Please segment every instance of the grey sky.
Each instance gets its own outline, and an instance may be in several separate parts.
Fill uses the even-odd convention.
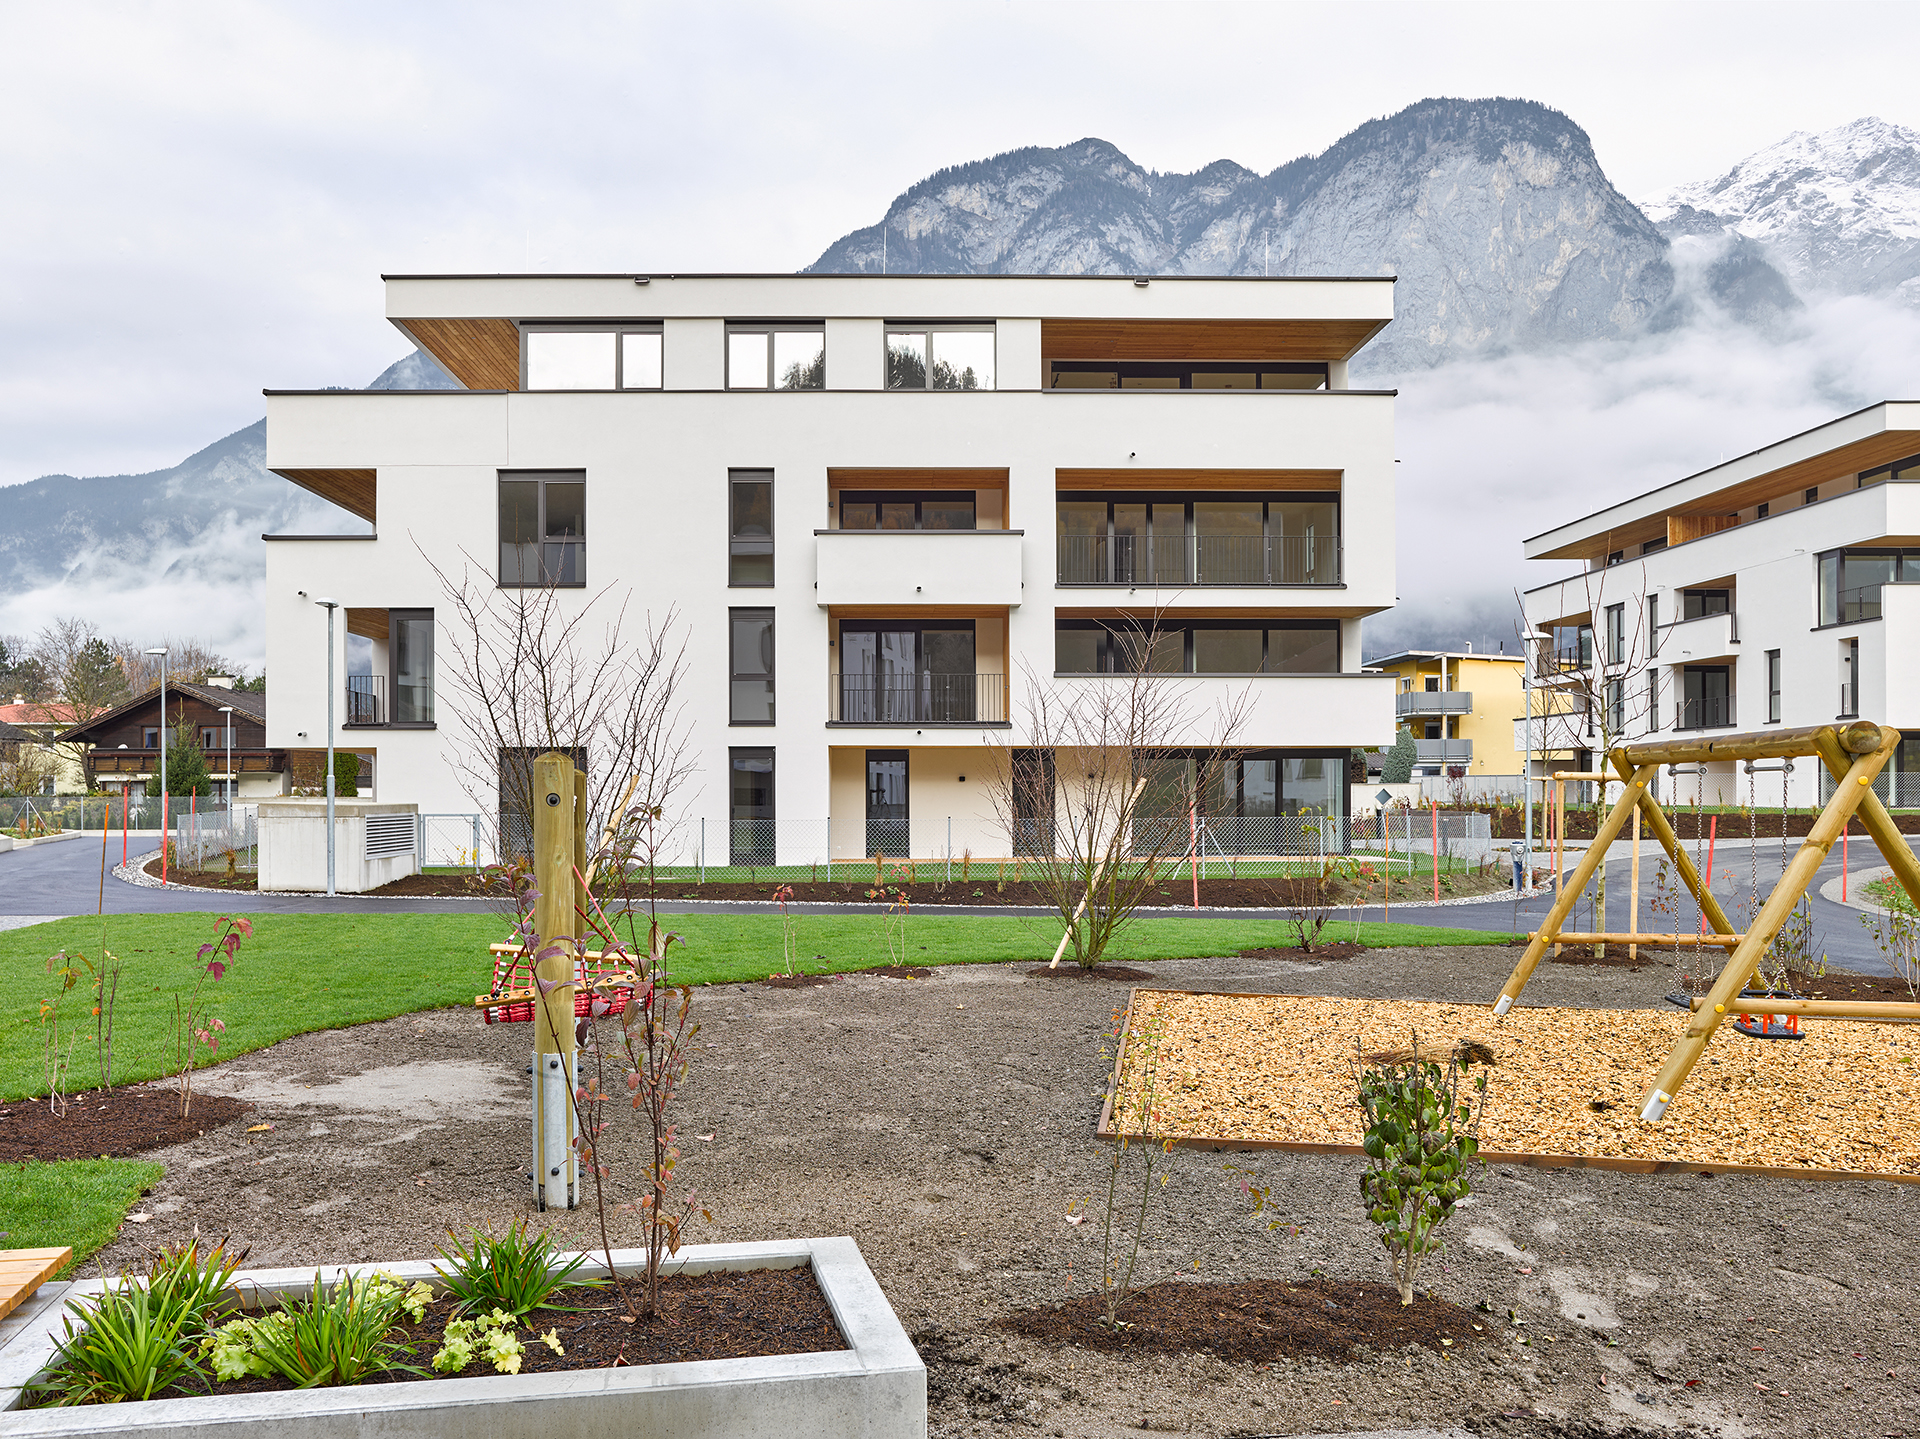
[[[58,471],[91,474],[161,468],[262,414],[261,386],[362,385],[404,349],[381,317],[381,270],[795,269],[931,170],[1012,147],[1102,136],[1151,168],[1184,170],[1227,156],[1260,171],[1331,143],[1357,124],[1431,94],[1525,96],[1563,109],[1591,133],[1606,170],[1631,197],[1710,174],[1794,129],[1822,129],[1869,113],[1920,125],[1920,98],[1864,55],[1910,53],[1920,35],[1920,8],[1890,5],[1041,4],[535,7],[475,4],[31,6],[0,7],[0,243],[6,341],[0,364],[0,484]]]

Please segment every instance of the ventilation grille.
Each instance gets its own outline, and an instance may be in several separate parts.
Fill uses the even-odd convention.
[[[415,849],[415,815],[408,813],[370,814],[366,820],[366,852],[368,859],[410,853]]]

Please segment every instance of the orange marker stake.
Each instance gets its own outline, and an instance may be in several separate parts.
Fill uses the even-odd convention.
[[[1433,848],[1432,856],[1433,898],[1437,903],[1440,897],[1439,876],[1438,828],[1437,821],[1437,802],[1430,802]]]

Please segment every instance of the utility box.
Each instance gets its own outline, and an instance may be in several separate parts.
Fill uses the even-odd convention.
[[[355,799],[335,799],[335,892],[363,893],[420,871],[418,805]],[[258,886],[261,891],[327,892],[327,801],[323,798],[300,797],[263,800],[258,803]]]

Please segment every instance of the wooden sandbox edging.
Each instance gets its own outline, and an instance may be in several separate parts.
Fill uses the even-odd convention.
[[[1122,1132],[1114,1127],[1113,1111],[1139,999],[1151,995],[1266,1000],[1324,1000],[1335,996],[1291,994],[1265,991],[1207,991],[1143,986],[1133,988],[1119,1029],[1114,1058],[1095,1132],[1096,1139],[1112,1142],[1150,1142],[1210,1151],[1266,1151],[1360,1157],[1364,1152],[1359,1144],[1301,1140],[1273,1140],[1202,1134],[1152,1138],[1137,1132]],[[1709,1160],[1670,1160],[1482,1148],[1478,1156],[1484,1163],[1543,1168],[1595,1169],[1642,1175],[1721,1174],[1834,1182],[1857,1181],[1920,1184],[1920,1175],[1811,1166],[1756,1165]],[[1438,1001],[1413,1001],[1448,1004],[1456,1008],[1483,1008],[1491,1015],[1492,1005]]]

